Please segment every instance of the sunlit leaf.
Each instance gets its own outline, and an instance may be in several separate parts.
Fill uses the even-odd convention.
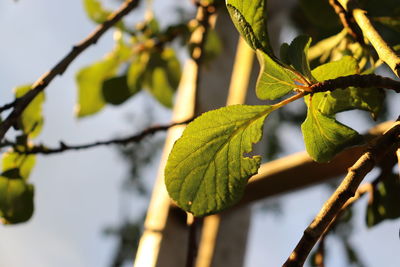
[[[34,155],[21,154],[14,152],[10,151],[2,154],[2,171],[5,172],[12,169],[19,169],[19,173],[22,178],[26,180],[29,176],[35,164],[36,160],[36,156]]]
[[[399,206],[400,200],[400,182],[398,174],[394,174],[382,180],[378,183],[374,189],[372,198],[368,205],[367,210],[367,215],[366,219],[368,227],[374,226],[387,219],[395,219],[400,217],[400,210]]]
[[[268,115],[274,108],[270,106],[256,106],[234,105],[205,113],[187,126],[182,136],[175,144],[169,157],[165,171],[165,180],[168,192],[181,208],[197,216],[201,216],[218,212],[231,206],[240,199],[249,178],[256,173],[260,165],[261,160],[260,156],[249,157],[244,154],[252,152],[252,145],[261,139],[264,121]]]
[[[40,134],[44,121],[42,109],[45,98],[44,92],[38,94],[35,98],[27,107],[23,112],[19,122],[20,127],[24,133],[28,135],[30,138],[34,138]],[[18,98],[23,96],[30,91],[32,85],[25,85],[27,86],[22,86],[15,88],[15,96]]]
[[[268,55],[261,51],[257,49],[257,54],[260,64],[261,68],[256,87],[256,91],[257,97],[263,100],[271,99],[270,100],[276,99],[285,95],[291,91],[296,87],[294,80],[298,78],[293,72],[279,64]]]
[[[240,0],[226,0],[226,4],[231,17],[233,22],[238,30],[242,36],[247,42],[254,50],[261,50],[266,53],[272,56],[272,50],[270,46],[268,34],[267,25],[266,9],[267,1],[265,0],[250,0],[246,1]]]
[[[162,54],[155,53],[151,54],[144,77],[145,77],[144,85],[147,90],[163,105],[167,107],[172,107],[173,100],[173,96],[178,86],[181,74],[180,64],[176,56],[174,50],[167,48],[162,51]]]
[[[103,8],[101,1],[97,0],[83,0],[85,10],[89,18],[93,21],[97,23],[102,23],[107,20],[107,19],[111,13],[110,11]]]
[[[34,188],[32,185],[28,184],[21,178],[9,178],[4,176],[0,176],[0,215],[2,219],[5,224],[14,224],[24,222],[30,219],[33,213],[34,207],[33,199],[34,193]]]

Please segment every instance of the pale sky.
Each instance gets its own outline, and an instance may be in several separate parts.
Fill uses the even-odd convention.
[[[127,174],[127,168],[113,148],[99,148],[82,152],[72,152],[54,156],[40,156],[30,179],[36,188],[35,202],[36,208],[34,216],[28,223],[15,226],[0,226],[0,266],[11,267],[106,267],[110,260],[116,240],[102,235],[103,228],[119,222],[119,197],[122,181]],[[32,82],[52,66],[77,42],[86,36],[94,27],[83,12],[81,0],[20,0],[16,3],[11,0],[1,0],[0,5],[0,55],[1,103],[9,102],[12,98],[11,89],[16,86]],[[168,122],[169,112],[159,106],[149,97],[141,95],[119,108],[107,108],[98,115],[78,121],[73,115],[73,108],[76,98],[75,73],[83,66],[99,59],[112,48],[112,34],[105,35],[97,45],[90,48],[75,61],[63,76],[55,79],[46,91],[45,126],[39,140],[51,144],[56,144],[60,140],[75,143],[108,138],[135,130],[135,125],[127,125],[126,114],[143,114],[145,105],[154,105],[157,122]],[[257,213],[253,221],[245,267],[276,266],[282,264],[300,237],[306,226],[328,197],[327,191],[320,187],[281,197],[284,217],[269,213]],[[369,267],[398,267],[400,260],[392,257],[400,252],[400,241],[398,235],[400,220],[383,223],[369,231],[363,222],[364,211],[357,215],[360,227],[356,231],[353,242],[360,245],[360,249]],[[327,240],[333,249],[331,255],[341,255],[341,249],[334,240]],[[337,256],[328,266],[345,267],[346,263]],[[161,0],[154,0],[164,4],[157,6],[156,13],[165,14],[166,3]],[[147,171],[150,181],[157,171],[157,165]],[[303,145],[299,142],[291,144],[294,150],[303,150]],[[365,207],[364,200],[356,205]],[[380,265],[383,258],[387,261],[385,265]],[[395,112],[400,112],[398,105]],[[361,123],[356,127],[362,128]]]

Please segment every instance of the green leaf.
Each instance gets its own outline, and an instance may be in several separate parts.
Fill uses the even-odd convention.
[[[387,219],[395,219],[400,217],[400,209],[398,205],[400,202],[400,182],[398,174],[392,174],[391,176],[387,177],[382,181],[378,183],[374,189],[372,198],[367,208],[367,213],[366,219],[368,227],[374,226]]]
[[[173,100],[173,96],[178,86],[181,74],[180,65],[179,61],[176,57],[175,52],[171,49],[167,48],[162,51],[162,54],[156,53],[151,54],[147,67],[145,74],[144,72],[145,78],[144,85],[147,90],[163,105],[167,107],[172,107]]]
[[[288,48],[287,54],[287,58],[290,63],[293,67],[296,70],[306,77],[310,80],[314,80],[311,74],[310,66],[308,60],[307,55],[309,47],[311,43],[311,38],[307,36],[302,35],[297,37],[293,40]]]
[[[355,74],[359,72],[357,60],[350,56],[344,56],[343,58],[337,61],[330,62],[319,66],[317,68],[313,69],[312,74],[318,81],[322,81],[330,79],[334,79],[339,77],[344,76]]]
[[[142,54],[136,56],[132,61],[129,67],[127,74],[127,81],[129,89],[133,92],[137,92],[141,90],[143,86],[144,73],[146,71],[149,60],[149,54],[147,53],[140,53]]]
[[[297,86],[293,80],[299,78],[292,71],[286,68],[279,64],[268,55],[261,51],[257,49],[257,54],[258,58],[261,68],[256,87],[256,91],[257,97],[263,100],[272,100],[276,99],[285,95],[291,91]]]
[[[240,0],[226,0],[226,5],[231,17],[234,24],[240,33],[241,35],[254,50],[258,49],[272,56],[272,50],[270,46],[268,34],[267,25],[266,9],[267,1],[265,0],[250,0],[246,1]]]
[[[27,180],[35,164],[36,160],[36,156],[34,155],[19,154],[19,153],[8,151],[3,154],[2,159],[2,169],[3,173],[9,170],[18,169],[19,169],[19,173],[22,178],[26,180]]]
[[[3,219],[5,224],[14,224],[24,222],[30,219],[33,213],[34,207],[33,199],[34,195],[34,189],[33,185],[27,184],[23,179],[19,178],[15,178],[11,179],[4,176],[0,176],[0,215]]]
[[[301,126],[306,149],[311,158],[318,162],[326,162],[332,159],[334,155],[341,151],[346,147],[360,143],[362,138],[356,131],[336,121],[334,117],[328,116],[322,113],[318,108],[318,101],[316,104],[312,96],[306,96],[305,99],[308,107],[307,118]]]
[[[123,103],[132,96],[137,93],[140,89],[141,88],[133,88],[137,90],[131,90],[131,87],[128,86],[127,80],[127,76],[125,75],[123,76],[119,76],[108,79],[103,82],[102,89],[103,97],[106,102],[113,105],[119,105]]]
[[[111,13],[111,12],[103,8],[101,1],[97,0],[83,0],[85,10],[89,18],[96,23],[102,23],[107,20],[107,19]]]
[[[203,59],[207,62],[208,62],[216,58],[221,52],[223,48],[222,43],[217,33],[214,29],[210,29],[207,33],[206,41],[204,45],[204,55]]]
[[[371,112],[372,116],[376,117],[380,111],[383,104],[385,94],[380,90],[376,88],[360,88],[350,87],[343,90],[338,89],[332,92],[316,93],[313,98],[314,103],[318,102],[318,109],[324,114],[329,115],[333,115],[339,112],[355,109],[359,109]],[[341,60],[328,63],[318,67],[312,71],[313,76],[320,81],[337,78],[338,77],[355,74],[359,73],[357,60],[352,57],[346,56],[341,59]]]
[[[44,122],[43,113],[42,109],[45,98],[44,92],[38,94],[35,98],[27,107],[23,112],[19,121],[19,125],[23,132],[28,135],[29,138],[33,138],[37,137],[40,133]],[[31,85],[24,86],[20,86],[15,89],[15,97],[17,98],[22,97],[31,90]]]
[[[256,106],[234,105],[205,113],[188,125],[180,139],[175,143],[168,160],[165,171],[165,180],[167,189],[170,195],[182,209],[192,213],[196,216],[202,216],[218,212],[231,206],[240,199],[249,178],[256,173],[260,165],[261,160],[260,156],[247,157],[245,153],[252,152],[252,145],[261,139],[264,121],[270,112],[275,109],[271,106]]]

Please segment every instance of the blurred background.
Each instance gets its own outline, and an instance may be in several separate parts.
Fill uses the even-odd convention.
[[[35,186],[35,212],[33,218],[26,223],[13,226],[0,226],[0,266],[15,267],[61,267],[66,266],[83,267],[132,266],[137,239],[140,235],[141,225],[157,170],[165,134],[158,133],[138,144],[121,149],[116,147],[100,147],[78,152],[73,151],[49,156],[39,156],[30,180]],[[56,63],[75,44],[92,31],[95,26],[87,17],[81,0],[34,0],[2,0],[0,4],[0,54],[1,104],[13,101],[12,88],[32,82]],[[96,45],[88,49],[72,63],[63,76],[56,78],[46,90],[46,101],[44,106],[45,126],[37,141],[56,146],[60,140],[73,144],[78,144],[132,134],[154,124],[164,124],[170,122],[171,111],[161,105],[144,90],[119,107],[108,106],[96,115],[77,120],[73,112],[77,97],[75,75],[81,68],[98,60],[111,50],[114,44],[113,34],[110,30]],[[245,262],[245,267],[280,266],[298,241],[303,231],[333,190],[329,185],[320,185],[258,203],[253,208],[253,216]],[[400,260],[396,256],[400,251],[399,220],[386,221],[369,230],[365,224],[365,208],[367,199],[363,198],[355,206],[353,229],[344,235],[355,249],[360,261],[353,266],[385,267],[398,267]],[[182,13],[194,16],[195,8],[190,1],[174,0],[154,0],[154,12],[161,25],[179,22]],[[301,133],[289,125],[283,125],[276,134],[282,140],[289,140],[269,159],[304,150]],[[327,266],[351,266],[339,234],[327,239]],[[375,122],[356,112],[350,114],[338,117],[362,133]],[[283,25],[276,42],[290,42],[298,32],[285,17],[280,17],[277,22]],[[400,113],[399,96],[391,96],[386,118],[393,119]],[[144,19],[145,4],[133,11],[128,21],[133,24]],[[103,1],[108,8],[116,8],[121,1]],[[178,56],[183,62],[187,56],[186,51],[179,51]],[[292,6],[297,1],[288,1]]]

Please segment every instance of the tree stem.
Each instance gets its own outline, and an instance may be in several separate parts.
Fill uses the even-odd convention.
[[[347,175],[339,186],[322,208],[318,214],[305,231],[301,239],[287,260],[283,265],[283,267],[302,267],[311,250],[329,226],[331,222],[337,215],[348,200],[349,199],[354,196],[360,183],[363,179],[384,156],[389,148],[400,139],[400,121],[397,121],[394,126],[380,137],[374,140],[373,144],[356,162],[349,170]]]
[[[370,42],[377,52],[380,59],[387,63],[389,67],[393,70],[397,77],[400,77],[400,58],[390,46],[386,42],[378,32],[372,24],[370,19],[366,16],[366,11],[359,8],[357,1],[353,0],[338,0],[341,4],[354,18],[356,22],[361,29],[364,35]]]

